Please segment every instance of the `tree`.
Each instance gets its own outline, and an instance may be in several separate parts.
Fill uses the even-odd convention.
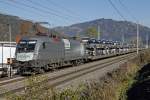
[[[94,27],[89,27],[86,32],[87,36],[92,37],[90,38],[95,38],[97,36],[97,32],[98,33],[96,28]]]

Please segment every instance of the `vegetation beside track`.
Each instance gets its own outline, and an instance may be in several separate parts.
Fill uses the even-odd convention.
[[[49,79],[45,76],[33,76],[29,78],[27,82],[28,86],[25,90],[25,93],[18,95],[11,93],[5,97],[9,100],[126,100],[127,98],[126,92],[132,85],[132,84],[136,82],[135,78],[137,74],[137,72],[142,68],[139,66],[142,66],[150,62],[150,51],[146,51],[141,53],[137,57],[121,65],[120,66],[119,68],[113,71],[108,73],[103,77],[97,80],[92,81],[87,83],[81,84],[75,89],[69,89],[63,90],[60,92],[52,88],[48,85],[46,81],[45,82],[41,84],[40,81],[47,80]]]

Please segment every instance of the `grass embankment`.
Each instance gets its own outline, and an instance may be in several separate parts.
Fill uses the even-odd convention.
[[[20,95],[11,94],[7,95],[7,99],[10,100],[126,100],[127,96],[126,97],[126,92],[131,86],[135,81],[134,79],[138,71],[142,65],[148,63],[150,60],[150,55],[149,51],[145,51],[147,52],[142,53],[137,57],[121,65],[120,66],[117,70],[107,73],[104,77],[94,81],[92,80],[91,82],[82,84],[77,87],[79,88],[73,89],[67,89],[60,92],[55,92],[57,91],[51,88],[50,88],[46,82],[41,84],[37,83],[38,82],[45,80],[47,80],[47,78],[43,77],[34,77],[29,78],[27,82],[28,86],[26,89],[24,94]]]

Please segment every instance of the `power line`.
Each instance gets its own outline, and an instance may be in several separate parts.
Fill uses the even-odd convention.
[[[72,11],[69,9],[51,0],[45,0],[47,1],[51,4],[53,4],[53,5],[58,7],[58,8],[62,9],[69,14],[74,15],[76,18],[81,19],[77,16],[81,16],[80,15],[73,11]],[[86,18],[85,17],[85,19],[86,19]]]
[[[71,14],[73,14],[75,13],[70,10],[57,3],[56,3],[51,0],[45,0],[51,3],[49,4],[52,4],[58,7],[63,9],[67,12]]]
[[[137,51],[136,49],[138,55],[139,51],[139,23],[137,19],[136,23],[137,27]],[[125,20],[124,16],[123,16],[117,8],[112,2],[111,0],[108,0],[109,2],[119,15]],[[124,4],[119,0],[122,6]],[[128,8],[126,6],[123,7]],[[132,15],[132,17],[133,17],[133,16]]]
[[[115,5],[116,4],[112,4],[114,3],[110,0],[107,1],[110,3],[110,4],[115,10],[118,14],[119,16],[120,14],[120,17],[126,21],[125,17],[123,15],[118,9]],[[122,36],[122,43],[124,43],[124,33]]]
[[[53,15],[64,20],[65,19],[67,21],[69,21],[69,19],[65,17],[54,13],[46,10],[40,9],[39,7],[35,7],[21,2],[13,1],[17,4],[30,8],[33,9],[37,11],[40,11],[45,14],[45,13],[51,15]],[[14,2],[10,0],[9,0],[9,1]]]
[[[41,8],[48,11],[50,10],[52,12],[58,15],[59,14],[65,15],[63,13],[59,11],[58,11],[46,6],[42,5],[41,3],[35,2],[31,0],[25,0],[27,1],[34,5],[36,4],[37,5]],[[74,19],[72,20],[76,19],[78,18],[76,18],[71,15],[67,15],[63,16],[68,19]]]
[[[108,1],[110,4],[120,16],[122,18],[125,20],[126,20],[124,16],[123,15],[113,3],[111,0],[108,0]]]
[[[5,1],[0,1],[0,3],[2,3],[12,7],[16,8],[20,10],[23,10],[22,13],[27,12],[29,13],[27,14],[31,13],[29,14],[37,14],[35,15],[42,17],[40,18],[45,20],[45,18],[46,18],[50,15],[46,13],[44,15],[42,11],[42,13],[37,10],[33,9],[28,10],[26,9],[21,5],[19,5],[15,2],[11,2],[7,1],[9,2]],[[62,22],[63,20],[63,23],[67,24],[69,23],[65,21],[67,20],[64,20],[56,19]],[[31,17],[34,15],[29,16]],[[28,8],[30,7],[25,7]],[[33,10],[33,11],[32,12],[32,10]],[[27,18],[27,20],[28,20],[28,19]],[[33,20],[32,19],[32,21],[33,21]],[[35,20],[34,19],[34,21],[35,21]]]
[[[14,5],[9,2],[4,1],[0,1],[0,3],[1,3],[14,7],[18,9],[22,9],[26,12],[30,12],[25,9],[25,8],[15,5]],[[42,17],[47,17],[45,16],[44,16],[38,12],[33,12],[29,11],[33,14],[33,13],[36,14],[37,14]],[[22,13],[24,13],[23,11]]]
[[[120,4],[124,9],[132,18],[132,19],[136,20],[137,23],[137,18],[133,15],[125,4],[120,0],[119,1]]]

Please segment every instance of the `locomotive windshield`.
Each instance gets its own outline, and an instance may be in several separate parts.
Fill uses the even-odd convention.
[[[22,40],[18,43],[17,47],[17,51],[20,52],[33,52],[35,48],[36,42],[35,40]]]

